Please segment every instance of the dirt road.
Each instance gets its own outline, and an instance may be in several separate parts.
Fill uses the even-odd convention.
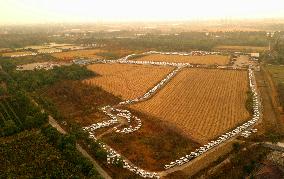
[[[273,101],[271,95],[271,88],[269,83],[265,77],[263,71],[256,73],[257,85],[261,95],[263,112],[263,123],[266,130],[267,131],[272,130],[276,131],[274,130],[280,131],[281,129],[281,128],[278,122],[278,118],[276,113],[275,110],[278,110],[274,108]]]
[[[78,144],[76,144],[76,147],[79,152],[85,157],[87,158],[92,162],[96,169],[103,178],[107,179],[111,179],[111,178],[103,168],[101,168],[99,164],[88,154],[86,150],[85,150]],[[67,133],[57,122],[52,116],[49,116],[49,124],[58,130],[60,133],[65,134]]]

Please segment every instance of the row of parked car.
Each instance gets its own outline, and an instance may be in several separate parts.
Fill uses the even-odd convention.
[[[231,131],[226,133],[222,135],[217,139],[199,148],[187,155],[175,161],[171,162],[167,165],[165,165],[165,170],[173,167],[182,165],[199,156],[205,152],[216,146],[237,135],[241,133],[247,129],[258,121],[260,117],[260,106],[253,72],[250,68],[248,71],[251,91],[253,92],[253,107],[254,111],[253,118],[247,122]],[[134,129],[131,125],[128,127],[121,130],[116,128],[116,132],[124,133],[128,133],[133,132],[139,129],[142,125],[141,120],[133,115],[127,110],[117,109],[109,106],[105,106],[107,107],[102,108],[103,112],[111,118],[112,122],[118,123],[117,117],[122,117],[126,118],[129,124],[130,124],[133,117],[137,121],[138,125]],[[179,65],[175,64],[178,68],[171,72],[167,77],[162,80],[154,87],[146,93],[141,97],[134,99],[124,101],[118,104],[123,105],[130,104],[148,99],[159,89],[167,82],[176,75],[176,73],[188,64]],[[125,160],[121,160],[123,161],[123,167],[143,177],[156,178],[160,178],[157,174],[153,172],[148,172],[135,166],[131,164]],[[101,142],[102,147],[109,153],[107,159],[110,163],[115,162],[117,158],[121,158],[120,154],[119,154],[114,150],[102,143]],[[124,60],[123,62],[122,60],[118,63],[143,64],[149,64],[148,62],[130,61]],[[95,130],[102,127],[107,127],[107,125],[102,122],[93,126]],[[101,60],[100,64],[101,63],[117,63],[117,61],[109,60]],[[167,64],[167,62],[154,62],[160,65],[161,64]],[[90,125],[87,129],[92,129]],[[87,61],[89,62],[93,63],[95,61]],[[117,114],[113,114],[112,112],[117,112]]]
[[[256,133],[257,131],[257,129],[252,129],[250,130],[245,131],[240,135],[243,137],[248,138],[252,133]]]
[[[101,142],[99,142],[99,145],[108,153],[107,157],[107,161],[109,164],[112,163],[119,162],[117,161],[121,160],[123,164],[123,168],[127,169],[132,172],[135,173],[140,176],[144,178],[155,178],[159,179],[160,177],[156,172],[152,172],[144,170],[127,161],[127,160],[122,159],[121,155],[118,153],[113,149],[107,145]]]
[[[253,114],[252,119],[241,125],[235,128],[235,129],[220,136],[215,140],[211,141],[207,144],[203,146],[202,146],[189,154],[182,157],[177,160],[173,161],[163,167],[166,169],[169,169],[175,166],[180,166],[184,164],[201,155],[211,149],[233,137],[245,131],[255,124],[260,118],[260,101],[259,96],[257,92],[257,90],[255,78],[253,70],[250,67],[248,70],[250,88],[253,94]],[[256,129],[252,131],[256,132]]]
[[[183,52],[162,52],[154,51],[151,51],[142,53],[144,55],[154,54],[169,55],[174,55],[189,56],[198,56],[213,55],[218,55],[222,53],[218,52],[213,52],[203,51],[199,51]]]
[[[178,67],[170,73],[156,85],[142,96],[143,97],[134,98],[136,99],[131,99],[124,101],[120,102],[119,105],[126,105],[135,103],[143,101],[151,97],[154,93],[160,89],[176,75],[182,68],[183,67]]]

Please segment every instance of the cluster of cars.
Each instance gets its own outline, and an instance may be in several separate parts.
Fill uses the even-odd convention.
[[[243,133],[249,133],[248,128],[255,124],[259,120],[260,116],[260,104],[258,94],[256,88],[256,84],[254,75],[253,71],[250,66],[248,72],[250,88],[253,94],[253,109],[254,111],[252,119],[230,131],[220,136],[215,140],[211,141],[203,146],[200,147],[194,151],[189,154],[182,157],[177,160],[173,161],[163,167],[166,169],[169,169],[175,166],[180,166],[203,154],[204,153],[220,144],[237,135]],[[169,65],[178,67],[169,74],[155,86],[146,93],[141,97],[120,102],[119,105],[125,105],[134,103],[145,100],[149,98],[166,83],[173,77],[184,67],[191,67],[192,65],[185,63],[172,63],[164,62],[142,61],[131,61],[126,59],[136,54],[132,54],[118,61],[114,60],[92,60],[80,61],[80,63],[90,64],[93,63],[121,63],[136,64]],[[84,129],[92,131],[102,127],[106,127],[118,122],[117,117],[121,117],[126,118],[128,123],[130,124],[132,118],[138,122],[138,126],[134,127],[130,126],[126,128],[120,129],[115,128],[116,132],[123,133],[128,133],[133,132],[139,129],[142,125],[141,120],[133,115],[127,110],[123,110],[114,108],[110,106],[106,106],[102,108],[103,112],[111,118],[111,120],[91,125]],[[159,178],[158,174],[153,172],[148,172],[135,166],[131,164],[125,160],[121,160],[123,161],[123,167],[145,178]],[[114,150],[102,143],[101,144],[102,148],[106,150],[108,154],[107,159],[108,163],[113,163],[118,161],[122,157]],[[217,54],[214,52],[197,52],[193,54],[206,54]],[[169,53],[169,55],[181,55],[180,53],[174,52],[173,53]],[[147,53],[163,53],[159,52],[152,51]],[[256,132],[257,130],[253,128],[252,132]],[[112,114],[112,112],[117,112],[117,114]]]
[[[169,55],[174,55],[189,56],[199,56],[212,55],[216,55],[220,54],[220,52],[216,52],[200,51],[192,51],[188,53],[189,52],[162,52],[152,51],[148,51],[150,52],[141,53],[144,55],[154,54]]]
[[[83,128],[84,131],[88,131],[90,135],[90,138],[96,139],[94,135],[94,131],[101,128],[106,127],[108,127],[114,124],[118,123],[117,117],[111,113],[110,114],[107,110],[109,107],[109,110],[113,110],[115,109],[109,106],[106,106],[102,108],[102,111],[111,118],[110,120],[97,123],[95,123],[89,126],[85,127],[83,127]]]
[[[121,160],[123,164],[123,168],[127,169],[132,172],[135,173],[140,176],[144,178],[160,178],[158,174],[155,172],[149,172],[142,169],[130,163],[126,160],[122,159],[121,155],[119,154],[113,149],[105,144],[101,142],[99,142],[99,145],[108,153],[107,158],[107,163],[109,164],[117,162]]]
[[[243,137],[248,138],[252,133],[256,133],[257,131],[257,129],[252,129],[250,130],[245,131],[240,135]]]
[[[131,125],[128,127],[124,128],[120,130],[121,129],[117,129],[115,132],[122,133],[130,133],[134,132],[138,130],[142,127],[142,124],[141,119],[135,116],[132,116],[131,113],[128,115],[127,115],[124,113],[118,113],[120,114],[116,114],[118,115],[116,116],[125,117],[128,121],[129,124],[131,120],[129,119],[134,118],[135,120],[138,124],[136,127],[134,127]]]
[[[119,105],[126,105],[135,103],[145,100],[149,98],[166,83],[172,79],[182,68],[183,67],[179,67],[177,68],[170,73],[162,80],[156,85],[141,97],[120,102]]]
[[[252,119],[248,121],[240,126],[237,127],[233,130],[222,135],[214,141],[210,141],[209,143],[204,145],[187,155],[177,160],[173,161],[163,167],[166,169],[169,169],[175,166],[180,166],[188,162],[206,152],[216,146],[239,134],[244,132],[245,131],[247,131],[243,133],[250,134],[251,132],[245,130],[254,125],[260,118],[260,105],[259,98],[256,87],[256,83],[254,74],[252,69],[250,67],[248,70],[250,88],[253,94],[253,114]],[[258,131],[254,129],[251,131],[255,132]]]
[[[26,53],[20,54],[16,54],[9,56],[12,58],[22,57],[27,56],[34,56],[38,54],[34,52],[35,53]]]
[[[99,61],[101,61],[101,59],[76,59],[71,61],[74,62],[72,63],[79,65],[89,65]]]
[[[55,68],[55,67],[59,67],[63,65],[69,65],[66,63],[56,63],[45,62],[41,63],[33,63],[21,65],[18,65],[16,68],[17,71],[23,71],[40,70],[42,69],[47,70],[51,70]]]

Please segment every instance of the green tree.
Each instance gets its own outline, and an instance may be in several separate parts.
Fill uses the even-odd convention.
[[[5,125],[3,129],[3,132],[5,136],[11,135],[17,132],[19,129],[13,120],[7,120],[6,122],[5,120]]]

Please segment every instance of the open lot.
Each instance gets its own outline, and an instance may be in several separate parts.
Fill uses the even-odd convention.
[[[204,64],[211,65],[216,64],[221,65],[225,65],[229,63],[229,57],[227,56],[215,55],[197,56],[191,56],[173,55],[165,55],[157,54],[154,54],[150,55],[144,56],[140,58],[136,58],[135,60],[144,61],[155,61],[174,62],[188,63],[197,64]]]
[[[154,97],[147,101],[129,106],[134,109],[169,122],[177,126],[181,129],[188,135],[196,141],[203,143],[207,142],[222,133],[234,127],[248,118],[249,114],[245,107],[247,97],[246,93],[248,90],[248,79],[246,71],[215,70],[197,69],[184,69],[166,86],[156,95]]]
[[[174,69],[171,67],[147,66],[136,65],[120,64],[94,64],[87,67],[91,70],[97,73],[102,76],[95,77],[91,79],[85,80],[86,83],[101,87],[105,90],[111,93],[124,99],[129,99],[138,97],[143,95],[152,87],[165,77],[169,73]]]

